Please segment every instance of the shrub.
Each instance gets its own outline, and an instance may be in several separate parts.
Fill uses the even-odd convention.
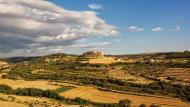
[[[144,104],[140,104],[139,107],[148,107]]]
[[[119,103],[120,107],[131,107],[131,101],[127,99],[123,99],[125,100],[120,100]]]
[[[10,86],[2,84],[0,84],[0,92],[3,93],[9,93],[13,90],[12,89]]]
[[[74,100],[75,102],[79,104],[79,105],[83,107],[83,106],[88,105],[88,104],[90,101],[83,99],[79,97],[76,97]]]

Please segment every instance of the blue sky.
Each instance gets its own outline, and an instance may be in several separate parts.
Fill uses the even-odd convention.
[[[78,11],[94,11],[98,13],[98,17],[102,18],[104,20],[108,23],[119,28],[120,34],[118,37],[111,37],[100,39],[96,39],[94,38],[89,40],[89,42],[100,41],[106,41],[111,42],[109,46],[105,46],[104,50],[106,53],[115,54],[138,53],[151,52],[174,51],[179,51],[190,50],[190,19],[190,0],[49,0],[52,2],[66,9]],[[138,32],[131,32],[127,30],[130,26],[134,26],[139,27],[145,30]],[[94,4],[101,5],[103,9],[91,9],[87,6],[90,4]],[[153,32],[152,29],[160,26],[164,30],[156,32]],[[177,31],[171,31],[177,28],[177,26],[181,28]]]
[[[190,0],[47,0],[5,0],[7,1],[0,0],[0,57],[23,56],[35,56],[56,53],[65,53],[80,54],[86,51],[99,50],[107,54],[128,54],[141,53],[156,52],[181,51],[190,50]]]

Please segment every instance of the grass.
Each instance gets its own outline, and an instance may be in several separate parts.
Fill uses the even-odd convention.
[[[75,87],[69,86],[61,86],[61,87],[54,90],[56,93],[60,93],[73,89]]]

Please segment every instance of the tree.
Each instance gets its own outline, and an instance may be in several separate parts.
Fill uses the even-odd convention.
[[[139,107],[146,107],[146,105],[144,104],[140,104]]]
[[[120,100],[119,103],[120,107],[131,107],[131,101],[128,99],[123,99],[125,100]]]
[[[0,92],[3,93],[10,93],[12,90],[13,89],[9,86],[4,84],[0,84]]]

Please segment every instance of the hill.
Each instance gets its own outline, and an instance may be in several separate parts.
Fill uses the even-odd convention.
[[[12,57],[8,58],[5,58],[6,60],[12,63],[19,63],[25,61],[30,61],[36,58],[39,58],[37,57]]]
[[[167,58],[190,58],[190,52],[189,51],[185,51],[183,52],[163,52],[151,53],[147,53],[135,54],[121,55],[109,55],[111,56],[123,58],[125,57],[132,58],[162,58],[160,59]]]
[[[116,60],[114,58],[105,56],[104,55],[102,52],[97,52],[99,51],[95,52],[91,51],[93,52],[88,52],[84,53],[78,57],[78,61],[81,63],[97,64],[107,64],[116,63]]]
[[[0,59],[0,76],[2,73],[6,73],[9,72],[11,68],[11,67],[14,65],[4,59]]]
[[[183,53],[179,55],[177,53],[177,57],[168,58],[164,57],[160,58],[155,57],[155,54],[151,54],[151,56],[145,55],[138,55],[138,57],[124,56],[126,57],[109,56],[105,56],[100,53],[87,52],[79,56],[77,55],[64,54],[62,53],[43,56],[35,58],[29,61],[24,61],[15,64],[12,68],[3,78],[12,79],[37,80],[65,81],[70,82],[74,82],[78,84],[87,85],[97,86],[109,90],[115,90],[131,92],[138,93],[143,93],[157,95],[161,95],[173,97],[178,97],[184,100],[190,101],[189,86],[190,85],[189,81],[190,75],[187,74],[190,70],[190,61],[187,56],[178,58],[184,55]],[[123,62],[117,62],[107,64],[101,63],[89,63],[93,61],[91,60],[103,61],[99,59],[105,58],[109,58],[115,59],[121,59]],[[87,63],[80,63],[85,60]],[[135,60],[130,62],[127,60]],[[168,55],[165,52],[164,55]],[[172,75],[173,72],[176,75]],[[174,55],[172,52],[172,56]]]

